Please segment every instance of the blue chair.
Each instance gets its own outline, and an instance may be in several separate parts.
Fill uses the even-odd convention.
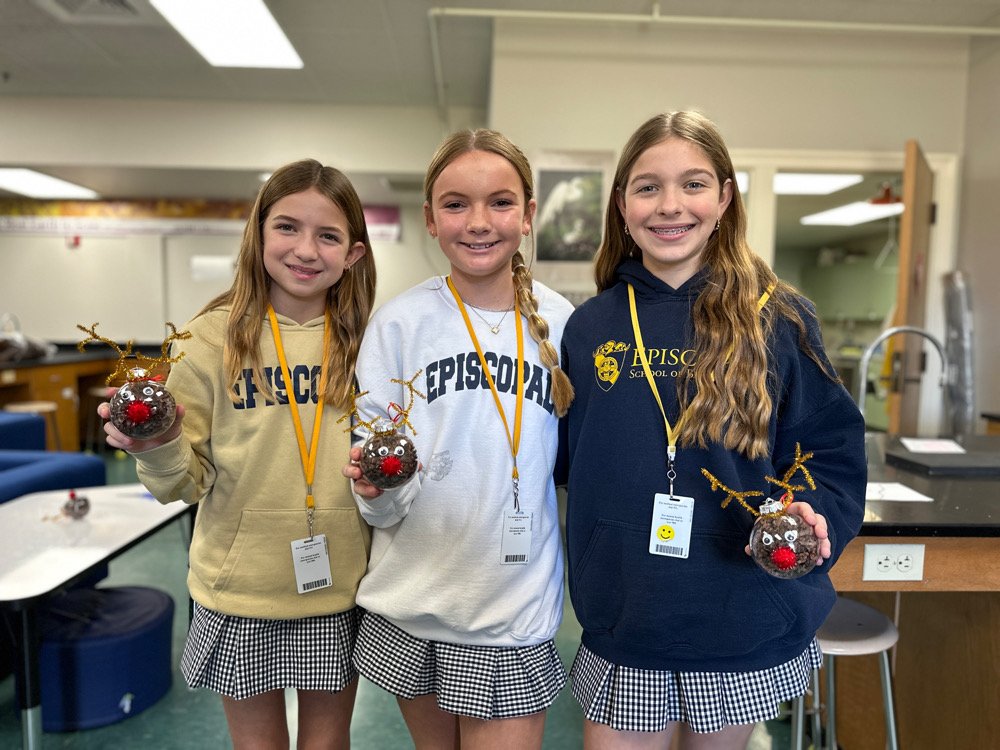
[[[0,450],[0,503],[34,492],[106,485],[106,471],[104,461],[99,457],[82,453],[36,450]]]

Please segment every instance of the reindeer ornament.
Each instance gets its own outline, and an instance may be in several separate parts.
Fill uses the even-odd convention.
[[[370,420],[363,420],[357,406],[357,400],[369,392],[353,393],[353,409],[338,421],[357,416],[357,424],[366,428],[370,435],[362,447],[360,467],[365,478],[372,484],[381,489],[394,488],[406,482],[416,471],[418,464],[416,448],[408,436],[399,430],[408,425],[413,435],[417,434],[408,418],[416,396],[427,398],[412,385],[423,370],[418,370],[410,380],[391,379],[391,382],[405,386],[408,391],[408,403],[405,409],[394,403],[390,403],[387,410],[391,418],[376,417]]]
[[[738,492],[727,487],[703,467],[702,472],[710,481],[713,491],[720,488],[728,493],[721,505],[724,509],[733,498],[756,518],[750,536],[749,546],[753,560],[770,575],[785,579],[797,578],[811,571],[817,564],[819,557],[819,542],[812,527],[797,514],[786,510],[794,499],[794,492],[807,489],[802,485],[792,485],[789,480],[800,470],[809,488],[815,490],[816,484],[804,463],[814,454],[808,453],[803,455],[797,443],[795,457],[792,465],[781,480],[768,476],[765,480],[785,490],[780,498],[771,498],[755,509],[744,499],[753,496],[763,496],[763,492],[755,491]]]
[[[115,342],[96,333],[97,323],[88,328],[78,324],[77,328],[90,336],[77,344],[79,350],[83,351],[86,344],[95,341],[107,344],[120,355],[116,369],[106,380],[109,385],[124,378],[126,382],[120,386],[110,400],[110,421],[120,431],[128,437],[139,440],[147,440],[161,435],[171,427],[175,419],[176,407],[175,399],[162,383],[163,376],[152,374],[155,368],[168,365],[178,361],[184,356],[183,352],[174,357],[167,355],[171,342],[191,338],[188,331],[178,332],[173,324],[168,322],[169,334],[161,346],[161,357],[149,357],[137,352],[133,353],[133,341],[128,341],[124,349]],[[138,366],[130,368],[126,366],[126,359],[134,357]]]

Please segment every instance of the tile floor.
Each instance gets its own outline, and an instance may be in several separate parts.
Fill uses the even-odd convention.
[[[210,692],[188,690],[177,667],[187,628],[186,533],[181,524],[173,524],[110,563],[110,575],[100,586],[135,585],[152,586],[168,592],[176,602],[173,637],[174,669],[172,688],[160,701],[143,712],[117,724],[78,732],[43,734],[43,747],[88,749],[131,748],[200,750],[231,747],[219,699]],[[393,750],[413,747],[393,697],[361,679],[352,727],[352,746],[361,750]],[[570,750],[581,747],[581,712],[568,690],[564,690],[548,713],[544,741],[545,750]],[[22,745],[12,676],[0,681],[0,750],[15,750]],[[789,747],[789,726],[787,720],[777,720],[757,726],[750,743],[750,750],[769,750]],[[578,645],[580,629],[567,602],[563,625],[557,635],[557,645],[568,666]],[[108,484],[136,482],[134,466],[128,457],[108,455]],[[289,693],[289,722],[294,731],[295,714],[294,693]]]

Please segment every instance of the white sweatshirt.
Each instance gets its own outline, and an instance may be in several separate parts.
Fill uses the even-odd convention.
[[[538,348],[522,315],[526,375],[518,466],[520,507],[531,519],[531,544],[528,564],[501,564],[501,540],[505,515],[514,511],[511,453],[505,429],[481,369],[475,347],[444,277],[434,277],[391,300],[376,312],[367,329],[357,365],[359,392],[370,392],[357,401],[364,420],[386,413],[390,402],[406,408],[409,394],[393,378],[407,380],[422,371],[413,384],[427,399],[417,397],[408,416],[422,469],[410,482],[371,501],[355,495],[364,518],[374,526],[370,562],[357,594],[358,605],[382,616],[415,637],[462,644],[503,647],[535,645],[553,638],[562,617],[563,559],[553,472],[557,450],[557,420],[551,402],[551,374],[539,359]],[[469,315],[499,393],[511,431],[514,427],[517,353],[513,311],[504,320],[497,335],[469,308]],[[556,350],[572,306],[561,296],[536,281],[533,288]],[[494,325],[502,313],[480,312]]]

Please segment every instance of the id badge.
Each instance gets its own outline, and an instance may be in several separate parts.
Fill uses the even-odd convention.
[[[520,565],[527,564],[530,560],[530,554],[533,514],[517,513],[506,513],[504,517],[501,547],[501,564],[508,565],[516,564]]]
[[[694,499],[690,497],[672,496],[662,493],[655,494],[650,534],[649,550],[650,554],[688,559],[693,518]]]
[[[297,592],[301,594],[332,586],[332,580],[326,535],[317,533],[314,537],[291,541],[291,548],[296,580]]]

